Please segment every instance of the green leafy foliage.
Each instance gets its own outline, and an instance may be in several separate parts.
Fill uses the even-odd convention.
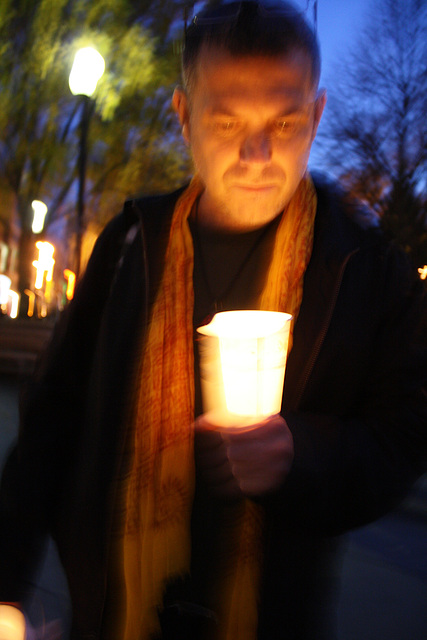
[[[47,224],[60,220],[67,223],[70,239],[74,232],[77,168],[81,106],[79,98],[70,94],[68,79],[75,52],[82,46],[93,46],[105,57],[106,69],[94,95],[89,131],[87,167],[86,220],[100,227],[120,209],[123,199],[133,194],[168,190],[187,179],[190,169],[190,162],[169,106],[173,86],[179,82],[179,61],[169,35],[181,8],[179,3],[172,0],[136,2],[128,0],[2,0],[0,5],[0,189],[5,196],[1,198],[0,217],[7,226],[15,215],[21,227],[21,287],[26,286],[29,259],[25,247],[29,242],[32,217],[32,199],[42,199],[49,207]]]

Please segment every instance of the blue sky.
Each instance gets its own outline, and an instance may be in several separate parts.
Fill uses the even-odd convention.
[[[369,11],[369,7],[375,4],[375,0],[317,0],[317,11],[318,33],[322,54],[322,63],[323,67],[322,78],[326,78],[333,70],[334,61],[357,39],[358,30],[366,21]],[[306,9],[308,18],[312,21],[314,0],[293,0],[301,9]]]
[[[318,34],[322,52],[323,70],[322,77],[329,76],[332,71],[335,60],[355,42],[358,38],[358,31],[366,23],[369,13],[369,8],[375,4],[375,0],[318,0]]]
[[[322,72],[320,84],[328,89],[333,81],[334,69],[335,64],[357,40],[359,31],[367,21],[371,7],[375,5],[375,0],[317,0],[317,27],[322,56]],[[312,20],[314,0],[293,0],[303,9],[307,9],[307,16]],[[310,167],[319,169],[323,168],[317,154],[317,141],[315,141],[310,158]]]

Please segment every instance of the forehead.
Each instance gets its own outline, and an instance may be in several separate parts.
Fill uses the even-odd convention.
[[[299,103],[314,98],[316,90],[312,81],[310,57],[302,50],[295,50],[287,54],[278,56],[251,56],[235,57],[225,51],[205,46],[201,51],[197,63],[193,97],[204,102],[241,102],[259,100],[284,101]]]

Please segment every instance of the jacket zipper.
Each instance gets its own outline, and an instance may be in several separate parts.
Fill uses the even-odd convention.
[[[349,261],[359,250],[358,247],[347,255],[340,268],[333,293],[332,299],[326,319],[322,327],[307,365],[305,374],[299,386],[299,391],[296,395],[295,407],[298,409],[308,381],[311,375],[326,336],[336,304],[343,278],[345,270]]]

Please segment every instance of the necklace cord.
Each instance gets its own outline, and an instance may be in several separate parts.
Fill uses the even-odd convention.
[[[259,233],[254,242],[244,257],[233,276],[223,291],[217,296],[214,295],[208,276],[208,272],[202,249],[202,243],[199,230],[199,198],[195,202],[194,225],[195,237],[199,258],[201,274],[209,297],[213,303],[215,312],[222,309],[224,300],[230,294],[253,254],[262,242],[271,227],[274,220],[270,223],[267,223],[260,234]]]

